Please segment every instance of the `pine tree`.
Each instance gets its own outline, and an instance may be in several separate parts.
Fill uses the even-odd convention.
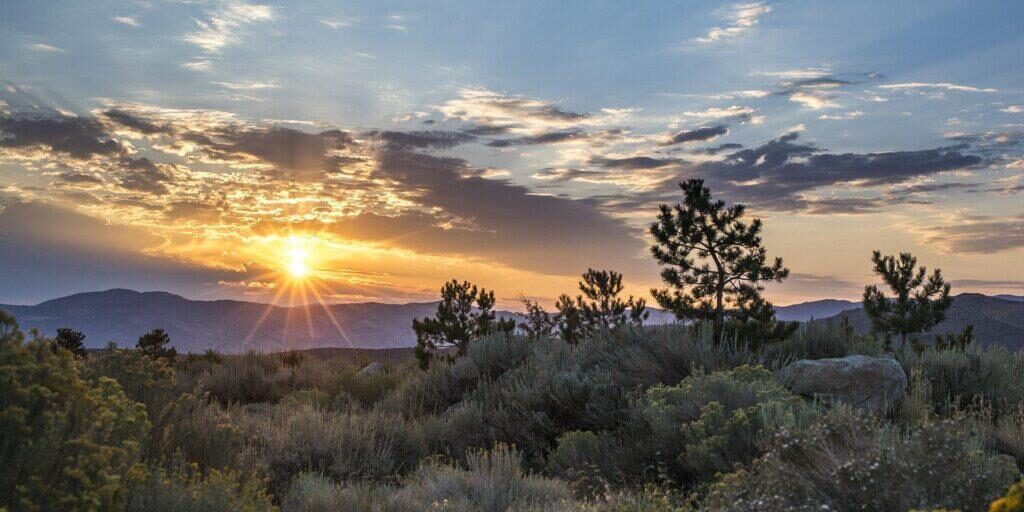
[[[519,327],[528,338],[532,340],[553,337],[558,329],[558,316],[545,311],[538,303],[525,297],[519,297],[525,308],[524,321],[519,323]]]
[[[86,336],[82,333],[68,328],[58,328],[55,337],[53,338],[54,346],[61,349],[67,350],[72,353],[75,357],[81,359],[87,357],[87,352],[84,345],[84,340]]]
[[[888,298],[877,286],[866,286],[863,298],[863,308],[871,321],[873,333],[885,335],[886,348],[891,348],[892,335],[898,336],[901,348],[905,347],[909,336],[929,329],[944,319],[945,311],[952,305],[951,285],[945,282],[939,268],[928,277],[925,266],[917,267],[917,258],[908,253],[902,253],[898,256],[884,256],[878,251],[874,251],[872,257],[873,269],[895,296]]]
[[[460,283],[454,279],[441,288],[441,300],[434,318],[413,319],[413,326],[417,339],[416,356],[422,368],[426,369],[439,350],[454,348],[459,356],[465,354],[471,342],[487,334],[500,332],[511,333],[515,328],[515,321],[511,319],[498,319],[493,310],[495,299],[493,291],[478,288],[467,281]]]
[[[727,208],[722,200],[713,200],[710,191],[701,179],[692,179],[680,184],[685,199],[674,206],[661,205],[657,221],[651,226],[650,231],[656,243],[651,247],[652,254],[663,267],[661,277],[670,289],[652,289],[651,293],[661,307],[673,311],[679,319],[711,320],[715,339],[720,341],[727,319],[734,319],[745,323],[754,322],[762,324],[760,330],[776,335],[793,327],[775,325],[773,306],[761,297],[764,282],[781,282],[790,274],[779,257],[769,266],[760,235],[762,228],[761,219],[755,219],[748,225],[742,221],[745,214],[745,205],[737,204]]]
[[[155,329],[139,337],[136,347],[146,355],[154,359],[172,363],[177,355],[176,349],[170,345],[171,341],[169,335],[162,329]]]
[[[563,339],[569,343],[575,344],[581,339],[603,330],[611,330],[628,325],[640,327],[649,316],[644,299],[637,299],[630,295],[626,300],[619,296],[624,289],[622,282],[622,274],[614,271],[600,271],[589,268],[579,283],[580,294],[575,299],[563,294],[555,305],[558,310],[557,319]]]

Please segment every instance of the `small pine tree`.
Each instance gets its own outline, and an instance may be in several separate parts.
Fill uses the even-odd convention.
[[[136,347],[146,355],[157,360],[162,360],[166,362],[173,362],[177,354],[176,349],[170,345],[171,341],[169,335],[162,329],[155,329],[139,337]]]
[[[56,335],[53,339],[55,348],[63,349],[69,351],[77,358],[82,359],[88,355],[83,341],[87,337],[82,333],[69,328],[57,328]]]
[[[465,281],[461,283],[454,279],[441,288],[441,300],[434,318],[413,319],[413,328],[417,337],[416,357],[419,361],[421,368],[427,368],[439,350],[454,348],[459,356],[465,354],[471,342],[487,334],[499,332],[510,333],[516,328],[515,320],[509,319],[498,319],[493,310],[495,299],[493,291],[488,291]]]
[[[524,321],[519,323],[519,327],[529,340],[534,340],[553,337],[558,329],[558,316],[545,311],[538,303],[524,297],[519,297],[525,308]]]
[[[637,299],[630,295],[626,300],[619,296],[624,289],[622,282],[622,274],[614,271],[600,271],[589,268],[579,283],[579,288],[582,294],[573,299],[567,295],[562,295],[556,304],[558,311],[557,319],[563,339],[569,343],[575,344],[581,339],[603,330],[611,330],[628,325],[640,327],[649,316],[644,299]]]
[[[755,218],[749,225],[743,222],[745,207],[739,204],[727,208],[722,200],[713,200],[710,191],[701,179],[691,179],[679,185],[684,193],[684,201],[674,206],[661,205],[657,221],[649,229],[656,243],[650,249],[662,268],[661,277],[670,289],[652,289],[651,293],[661,307],[673,311],[679,319],[711,320],[715,339],[720,341],[727,320],[731,318],[744,322],[762,322],[764,330],[773,332],[791,328],[774,326],[774,307],[761,297],[764,282],[781,282],[790,274],[779,257],[769,266],[760,235],[763,222]]]
[[[871,322],[873,333],[885,335],[886,348],[891,349],[892,335],[898,336],[901,348],[906,346],[909,336],[929,329],[944,319],[945,311],[952,305],[951,286],[943,280],[941,269],[937,269],[928,277],[926,267],[917,267],[917,258],[908,253],[902,253],[898,256],[884,256],[878,251],[874,251],[872,257],[875,273],[879,275],[894,295],[890,299],[875,285],[866,286],[863,298],[863,307]]]

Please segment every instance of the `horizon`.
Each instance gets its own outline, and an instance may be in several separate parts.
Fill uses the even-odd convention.
[[[0,8],[0,272],[0,304],[33,304],[77,293],[117,288],[163,291],[195,300],[231,299],[276,304],[433,302],[442,284],[455,277],[496,291],[501,309],[513,310],[520,294],[548,305],[562,292],[575,294],[578,277],[590,267],[623,272],[627,292],[650,300],[649,289],[662,286],[646,232],[660,205],[683,199],[676,183],[695,176],[705,179],[716,199],[748,205],[748,218],[764,219],[764,246],[793,272],[784,283],[768,285],[766,297],[780,306],[825,299],[859,300],[865,285],[878,283],[871,271],[870,251],[911,252],[929,269],[942,268],[955,293],[1024,294],[1024,89],[1020,85],[1024,37],[1018,27],[1024,4],[978,5],[949,1],[821,6],[813,2],[658,2],[635,7],[605,3],[533,3],[484,7],[470,3],[357,2],[341,7],[325,1],[294,5],[253,0],[203,0],[196,2],[7,3]]]

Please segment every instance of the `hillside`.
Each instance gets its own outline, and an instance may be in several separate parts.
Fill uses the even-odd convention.
[[[373,303],[304,306],[287,308],[243,301],[195,301],[165,292],[139,292],[117,289],[101,292],[80,293],[30,306],[0,306],[15,316],[24,329],[36,328],[50,336],[60,327],[71,327],[86,334],[86,346],[99,349],[114,340],[121,345],[132,345],[140,335],[154,328],[163,328],[168,332],[178,350],[198,352],[210,348],[225,352],[291,350],[330,347],[355,348],[398,348],[413,346],[416,340],[410,327],[413,318],[432,314],[436,307],[434,303],[389,304]]]
[[[776,317],[781,320],[790,321],[808,321],[812,319],[820,319],[834,316],[844,311],[854,309],[860,308],[860,303],[846,300],[829,299],[807,302],[786,306],[778,306],[775,308],[776,312]]]
[[[945,320],[934,329],[933,333],[950,333],[961,332],[967,324],[974,325],[975,338],[979,343],[987,345],[1000,345],[1013,350],[1024,348],[1024,302],[1017,300],[1009,300],[972,293],[965,293],[956,296]],[[858,333],[870,333],[870,322],[863,310],[859,308],[837,314],[832,319],[848,318]],[[826,322],[831,319],[821,319]]]

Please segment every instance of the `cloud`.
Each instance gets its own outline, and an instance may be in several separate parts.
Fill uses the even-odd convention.
[[[721,17],[728,22],[725,27],[713,27],[703,36],[692,39],[692,42],[701,45],[732,41],[755,26],[761,17],[771,12],[772,8],[764,2],[754,2],[752,3],[740,3],[731,5]]]
[[[133,27],[139,27],[141,26],[136,17],[128,16],[118,16],[111,19],[115,22]]]
[[[526,136],[513,139],[500,139],[491,141],[487,143],[488,146],[497,147],[503,147],[529,145],[550,144],[564,142],[586,138],[588,135],[581,130],[565,130],[545,133],[532,136]]]
[[[207,13],[207,18],[202,20],[196,18],[197,29],[183,37],[185,41],[195,45],[207,53],[218,53],[225,47],[237,44],[241,41],[241,34],[245,26],[253,23],[273,20],[275,16],[274,10],[271,6],[249,4],[241,0],[220,0],[215,9]]]
[[[26,44],[25,47],[26,49],[32,51],[44,53],[65,53],[67,50],[55,46],[43,43]]]
[[[992,88],[981,88],[950,83],[936,83],[914,82],[905,83],[887,84],[878,86],[878,89],[911,91],[925,89],[937,89],[949,91],[968,92],[995,93],[999,90]]]
[[[122,154],[124,150],[120,143],[112,139],[97,121],[80,117],[73,117],[56,114],[44,115],[0,115],[0,152],[4,149],[23,149],[44,148],[79,159],[87,159],[97,155],[113,155]]]
[[[352,25],[357,22],[358,22],[358,18],[345,17],[341,18],[335,17],[330,18],[322,18],[318,20],[322,24],[333,29],[337,29],[347,27]]]
[[[845,120],[852,119],[860,117],[864,114],[862,111],[851,111],[832,115],[824,114],[819,116],[818,119],[825,120]]]
[[[590,163],[604,168],[617,169],[652,169],[666,167],[680,163],[681,161],[677,159],[661,159],[644,156],[635,156],[637,157],[617,158],[612,158],[596,157],[591,159]]]
[[[128,166],[129,172],[122,179],[120,184],[125,189],[134,191],[143,192],[155,195],[164,195],[168,193],[167,183],[173,181],[173,175],[160,168],[148,158],[141,158],[131,162]]]
[[[689,111],[683,112],[682,116],[709,119],[725,119],[748,118],[757,111],[750,107],[733,105],[725,108],[717,107],[713,107],[700,111]]]
[[[946,172],[975,168],[983,164],[982,158],[950,148],[858,154],[854,153],[831,153],[815,146],[798,142],[798,133],[793,132],[754,148],[744,149],[726,155],[724,159],[676,166],[674,175],[663,179],[663,186],[634,196],[622,198],[600,198],[610,201],[610,208],[627,212],[637,209],[648,209],[654,204],[668,200],[678,194],[673,184],[693,177],[704,178],[715,192],[734,201],[773,211],[801,211],[814,214],[837,213],[867,213],[890,205],[924,202],[907,194],[882,195],[871,197],[826,196],[814,195],[817,190],[840,186],[849,189],[867,189],[902,184],[914,179]]]
[[[1012,105],[998,110],[1002,112],[1007,113],[1024,113],[1024,106],[1016,105]]]
[[[186,69],[194,71],[207,71],[212,69],[212,62],[208,60],[195,60],[197,61],[184,62],[181,66]]]
[[[280,87],[277,84],[268,82],[250,81],[245,82],[211,82],[215,85],[231,90],[242,90],[249,91],[267,89],[275,89]]]
[[[375,131],[367,132],[368,136],[377,137],[392,146],[404,148],[425,148],[448,149],[475,140],[476,136],[463,132],[432,130],[426,131],[412,131],[408,132],[392,131],[385,131],[381,132]]]
[[[988,254],[1017,249],[1024,248],[1024,213],[1012,216],[1000,218],[994,217],[985,217],[973,219],[964,219],[956,224],[934,226],[926,229],[926,242],[940,246],[951,252],[973,254]]]
[[[643,244],[625,224],[604,214],[587,202],[532,193],[529,189],[500,180],[482,178],[462,159],[428,155],[404,150],[384,148],[379,154],[375,177],[399,183],[410,199],[425,209],[436,209],[458,230],[439,235],[429,251],[474,254],[519,268],[563,275],[576,274],[589,265],[600,265],[604,268],[618,268],[625,272],[638,273],[640,268],[650,270],[642,258]],[[396,243],[424,250],[430,242],[429,237],[396,237]],[[397,236],[386,231],[373,236]]]
[[[692,130],[684,130],[677,133],[671,137],[668,141],[661,144],[663,146],[667,146],[685,143],[709,141],[729,133],[728,127],[721,125],[715,126],[708,126],[702,127]]]
[[[510,131],[533,135],[559,130],[574,128],[593,120],[590,114],[567,111],[545,101],[502,94],[484,89],[462,89],[457,97],[436,108],[447,118],[460,120],[473,123],[480,127],[500,127]]]

